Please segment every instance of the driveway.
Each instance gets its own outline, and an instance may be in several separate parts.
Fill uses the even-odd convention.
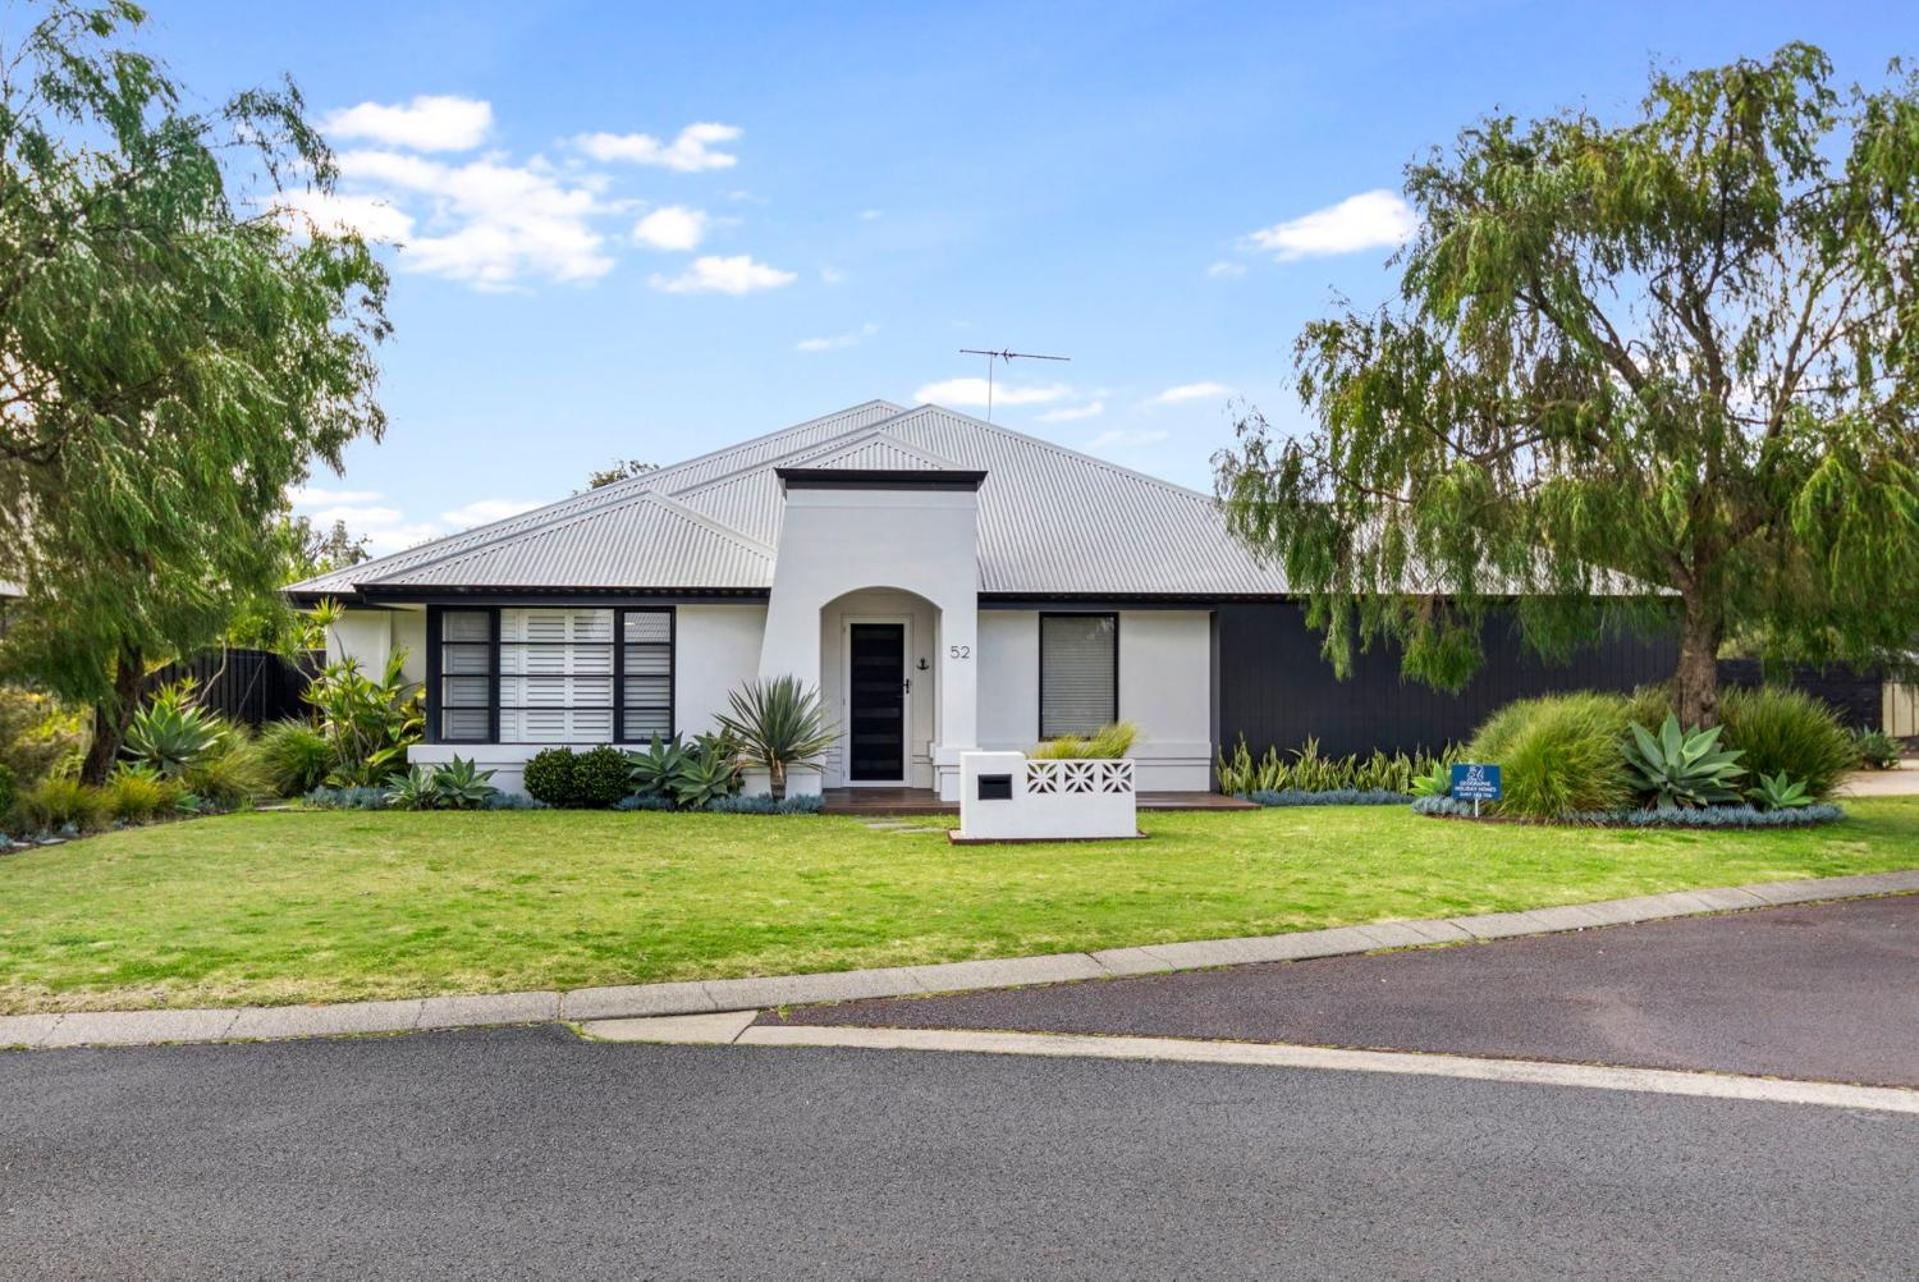
[[[768,1013],[760,1022],[1129,1034],[1297,1043],[1698,1070],[1919,1088],[1919,894],[1662,921],[1453,947],[917,999],[873,1000]]]
[[[1444,1278],[1494,1276],[1768,1278],[1911,1276],[1919,1266],[1919,1117],[1878,1112],[1354,1073],[894,1052],[595,1044],[550,1027],[354,1040],[0,1054],[0,1277],[880,1277],[913,1276]]]

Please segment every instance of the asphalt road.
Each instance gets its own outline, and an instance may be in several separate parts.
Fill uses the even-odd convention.
[[[787,1011],[783,1018],[799,1023],[1137,1034],[1426,1051],[1665,1068],[1698,1069],[1878,1085],[1919,1086],[1919,894],[1665,921],[1446,948],[919,999],[873,1000]]]
[[[1311,1277],[1620,1276],[1746,1279],[1910,1275],[1919,1268],[1919,1118],[1824,1108],[1348,1073],[888,1052],[589,1044],[555,1027],[297,1043],[0,1054],[0,1276],[690,1276]]]

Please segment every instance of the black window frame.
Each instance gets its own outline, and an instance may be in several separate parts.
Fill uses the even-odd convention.
[[[1037,612],[1035,649],[1038,693],[1036,712],[1039,743],[1059,736],[1046,734],[1045,707],[1045,623],[1048,618],[1105,618],[1111,620],[1113,653],[1112,716],[1104,725],[1121,720],[1120,693],[1120,612],[1112,610],[1055,610]],[[1061,731],[1060,733],[1089,733],[1085,731]]]
[[[668,669],[666,676],[668,738],[677,733],[677,608],[673,606],[569,605],[557,603],[547,606],[429,605],[427,620],[427,713],[426,742],[438,744],[502,744],[501,729],[502,662],[501,613],[505,608],[608,609],[613,614],[611,643],[612,733],[607,742],[620,745],[649,743],[653,736],[650,732],[643,740],[626,735],[626,618],[632,614],[664,614],[667,618]],[[444,732],[444,682],[447,675],[488,677],[488,728],[486,739],[448,737]],[[446,613],[485,613],[488,617],[488,661],[486,673],[445,673],[443,655],[446,644],[479,644],[445,641],[443,620]],[[570,642],[513,642],[523,646],[574,646],[582,643]],[[595,711],[600,705],[569,705],[569,710]],[[513,745],[531,745],[548,742],[543,740],[514,740]],[[473,707],[462,703],[454,709]]]

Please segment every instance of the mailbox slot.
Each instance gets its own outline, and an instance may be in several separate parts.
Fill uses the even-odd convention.
[[[1010,774],[982,774],[977,777],[977,789],[978,799],[982,801],[1012,800],[1012,778]]]

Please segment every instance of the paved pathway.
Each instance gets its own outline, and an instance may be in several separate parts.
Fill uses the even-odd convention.
[[[0,1055],[0,1277],[826,1277],[958,1276],[1131,1278],[1672,1277],[1741,1279],[1912,1276],[1919,1268],[1919,1116],[1358,1073],[835,1050],[593,1044],[553,1027],[365,1039]]]
[[[758,1022],[940,1029],[966,1028],[1281,1042],[1723,1072],[1919,1088],[1919,894],[1613,927],[1449,949],[1424,950],[909,1000],[867,1001],[766,1013]]]
[[[1860,797],[1919,796],[1919,757],[1905,757],[1895,768],[1885,771],[1861,771],[1847,777],[1840,790],[1842,796]]]

